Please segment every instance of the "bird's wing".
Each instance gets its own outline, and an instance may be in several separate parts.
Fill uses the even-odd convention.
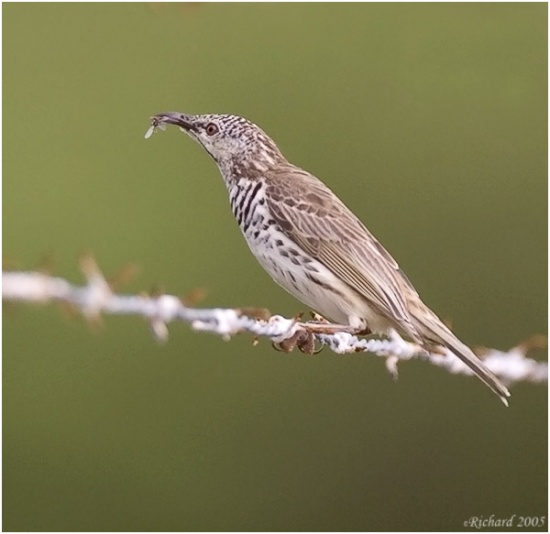
[[[285,174],[268,181],[267,201],[270,212],[284,232],[306,252],[314,257],[343,281],[365,298],[370,305],[385,317],[405,327],[406,332],[416,338],[407,304],[407,296],[418,295],[393,258],[350,210],[321,182],[301,169],[287,169]]]

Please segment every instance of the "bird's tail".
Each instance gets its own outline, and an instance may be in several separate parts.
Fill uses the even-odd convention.
[[[443,323],[432,311],[426,307],[420,313],[416,314],[413,320],[417,329],[421,334],[422,337],[448,348],[468,366],[477,376],[481,380],[497,395],[506,406],[508,406],[507,399],[510,395],[509,391],[499,380],[482,362],[473,352],[473,351],[459,340]]]

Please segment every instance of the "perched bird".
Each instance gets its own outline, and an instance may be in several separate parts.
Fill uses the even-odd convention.
[[[290,163],[282,154],[273,140],[259,127],[242,117],[222,114],[193,115],[176,112],[167,112],[153,116],[146,137],[168,124],[176,125],[204,148],[217,164],[229,193],[231,209],[254,256],[275,281],[298,299],[328,319],[352,327],[357,332],[368,330],[384,335],[392,329],[429,351],[439,346],[447,347],[467,365],[506,405],[509,392],[467,346],[463,344],[423,302],[410,282],[392,257],[363,224],[324,183],[306,171]]]

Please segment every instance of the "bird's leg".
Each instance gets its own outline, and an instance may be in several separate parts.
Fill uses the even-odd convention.
[[[319,323],[326,324],[330,324],[330,321],[321,315],[319,313],[312,310],[313,311],[310,311],[311,316],[314,322]]]
[[[313,320],[312,322],[316,325],[312,328],[315,332],[324,333],[346,332],[353,335],[362,336],[371,335],[373,332],[367,327],[353,327],[349,325],[340,325],[332,323],[327,319],[315,311],[310,311]],[[308,325],[313,324],[309,322]]]

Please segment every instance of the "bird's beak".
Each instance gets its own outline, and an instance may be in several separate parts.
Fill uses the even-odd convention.
[[[191,116],[187,115],[177,112],[163,112],[155,115],[151,117],[152,125],[167,124],[172,124],[178,126],[183,130],[187,132],[193,132],[196,128],[191,119]]]

